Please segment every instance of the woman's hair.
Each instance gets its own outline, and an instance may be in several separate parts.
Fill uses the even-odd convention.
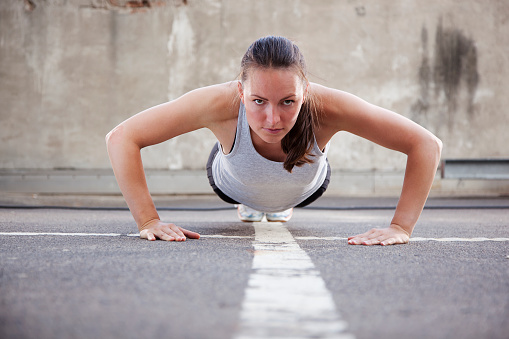
[[[293,68],[301,77],[305,87],[308,83],[306,75],[306,66],[304,58],[297,45],[288,39],[283,37],[268,36],[256,40],[248,49],[242,59],[240,78],[243,84],[247,78],[249,71],[254,68],[273,69],[282,69]],[[291,173],[294,166],[299,167],[307,163],[313,163],[311,151],[314,144],[314,131],[317,121],[317,117],[318,107],[315,99],[308,93],[301,107],[298,117],[294,126],[285,137],[281,140],[282,148],[286,155],[286,159],[283,165],[285,169]]]

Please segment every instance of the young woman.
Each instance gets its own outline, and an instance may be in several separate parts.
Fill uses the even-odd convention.
[[[251,45],[242,59],[240,80],[194,90],[173,101],[150,108],[126,120],[110,132],[106,138],[111,163],[120,188],[139,228],[141,238],[153,240],[183,241],[187,238],[199,238],[199,234],[160,220],[148,190],[140,154],[141,148],[162,142],[182,134],[203,128],[209,128],[219,140],[212,151],[207,166],[210,185],[224,201],[237,204],[240,218],[245,221],[258,221],[265,215],[268,221],[285,221],[290,218],[293,207],[304,206],[318,198],[327,187],[331,171],[326,158],[330,139],[339,131],[347,131],[388,148],[405,153],[408,157],[402,192],[391,224],[387,228],[374,229],[348,239],[348,244],[385,245],[407,243],[425,203],[440,159],[441,141],[428,131],[400,115],[368,103],[351,94],[308,82],[304,59],[297,46],[286,38],[269,36],[259,39]]]

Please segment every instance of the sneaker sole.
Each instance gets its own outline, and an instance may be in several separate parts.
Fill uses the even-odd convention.
[[[290,218],[286,219],[267,219],[268,222],[286,222],[290,220]]]
[[[268,222],[286,222],[290,220],[292,218],[293,214],[291,214],[291,215],[285,218],[269,218],[266,216]]]
[[[246,222],[258,222],[262,221],[263,217],[262,215],[262,217],[258,219],[259,218],[251,218],[253,219],[245,218],[241,217],[239,213],[238,216],[240,220],[240,221],[248,223]]]

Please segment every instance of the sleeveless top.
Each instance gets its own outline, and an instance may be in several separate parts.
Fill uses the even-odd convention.
[[[291,173],[284,169],[283,162],[279,162],[268,160],[257,152],[252,142],[250,128],[246,116],[245,105],[240,101],[237,129],[233,148],[229,154],[224,154],[220,145],[219,150],[212,164],[212,173],[215,184],[221,191],[231,198],[253,209],[264,212],[279,212],[294,207],[305,200],[321,187],[326,177],[327,171],[326,157],[329,147],[329,142],[322,153],[315,139],[312,151],[314,162],[300,167],[295,166]]]

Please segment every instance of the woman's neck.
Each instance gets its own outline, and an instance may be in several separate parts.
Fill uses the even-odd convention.
[[[286,158],[286,154],[282,150],[281,142],[275,143],[268,143],[264,141],[255,133],[250,129],[252,143],[255,149],[260,155],[269,160],[277,162],[284,162]]]

